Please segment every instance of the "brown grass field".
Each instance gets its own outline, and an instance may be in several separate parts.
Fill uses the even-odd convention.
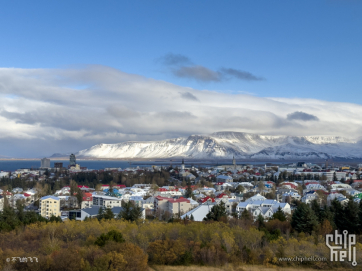
[[[193,265],[189,266],[153,266],[149,268],[149,271],[294,271],[317,270],[315,269],[310,268],[292,267],[276,267],[278,266],[268,267],[260,265],[246,265],[238,266],[236,267],[231,265],[227,265],[223,267],[218,267],[198,266]],[[345,269],[337,268],[339,269],[334,269],[332,270],[338,271],[347,270],[344,268]],[[353,270],[352,268],[349,270]]]

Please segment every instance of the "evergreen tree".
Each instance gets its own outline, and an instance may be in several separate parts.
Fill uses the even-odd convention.
[[[349,202],[347,204],[344,208],[344,211],[346,219],[344,222],[344,228],[340,229],[342,230],[347,230],[349,234],[355,234],[359,232],[361,226],[359,222],[359,204],[352,199],[354,198],[350,198]]]
[[[192,221],[194,221],[194,217],[193,214],[191,214],[190,219]]]
[[[245,208],[241,214],[240,217],[240,219],[244,219],[247,220],[251,219],[251,215],[249,211]]]
[[[321,217],[322,221],[327,220],[329,221],[331,226],[333,227],[331,228],[336,228],[336,226],[334,222],[334,214],[329,207],[325,205],[322,209],[321,213]]]
[[[61,217],[52,215],[49,220],[51,222],[62,222],[62,221]]]
[[[204,219],[206,221],[221,221],[219,220],[223,217],[227,217],[227,211],[226,213],[225,203],[221,201],[220,204],[217,204],[212,207],[210,211],[206,216]]]
[[[135,221],[142,218],[142,208],[137,205],[133,202],[132,201],[128,201],[123,204],[122,209],[119,214],[118,217],[118,218],[122,218],[129,221]]]
[[[360,232],[358,233],[362,234],[362,200],[361,198],[359,205],[359,223],[361,227],[360,228]]]
[[[191,198],[193,194],[192,187],[191,188],[191,183],[189,180],[187,183],[187,187],[185,193],[185,197],[187,198]]]
[[[84,195],[83,191],[79,188],[77,186],[76,191],[76,197],[78,204],[79,208],[82,208],[82,204]]]
[[[283,211],[280,206],[279,206],[277,210],[273,215],[272,217],[273,219],[277,219],[281,221],[286,221],[286,217]]]
[[[109,241],[111,241],[119,243],[124,243],[125,241],[121,232],[115,230],[111,230],[106,234],[101,234],[97,239],[94,244],[102,247]]]
[[[320,205],[316,199],[314,199],[311,203],[311,208],[314,212],[318,219],[319,223],[322,223],[323,219],[323,213],[321,208]]]
[[[292,222],[291,224],[294,229],[299,232],[309,233],[310,235],[313,230],[314,230],[318,223],[317,217],[316,216],[312,209],[306,204],[305,203],[301,203],[294,212],[292,218]]]
[[[104,210],[102,206],[101,206],[98,211],[97,218],[99,220],[103,219],[103,214]]]
[[[260,214],[259,214],[256,220],[256,221],[258,225],[258,229],[264,228],[265,226],[264,217]]]
[[[331,204],[331,208],[329,209],[332,211],[334,218],[333,216],[333,221],[337,229],[341,230],[345,228],[345,222],[346,218],[343,206],[341,204],[338,200],[334,199]]]
[[[114,213],[113,213],[111,208],[106,208],[106,209],[103,215],[103,218],[107,220],[114,219],[115,217]]]
[[[336,172],[334,172],[333,177],[333,181],[336,182],[338,181],[337,177]]]

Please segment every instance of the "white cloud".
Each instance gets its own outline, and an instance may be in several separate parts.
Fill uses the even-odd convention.
[[[113,143],[128,140],[154,140],[199,133],[205,134],[223,130],[241,131],[268,134],[299,135],[340,135],[350,137],[360,136],[362,120],[358,117],[362,114],[362,106],[356,104],[332,102],[310,99],[265,98],[244,94],[234,94],[203,90],[197,90],[122,72],[112,68],[101,66],[89,66],[77,69],[16,69],[4,68],[0,69],[0,123],[2,130],[0,137],[0,145],[5,152],[0,155],[19,156],[25,155],[34,156],[59,152],[76,151],[98,143]],[[287,118],[288,114],[302,112],[316,117],[319,121],[301,121],[297,118]]]

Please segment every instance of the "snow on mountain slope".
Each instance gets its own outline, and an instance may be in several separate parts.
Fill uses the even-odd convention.
[[[232,158],[234,155],[236,158],[269,159],[291,159],[295,158],[312,159],[324,159],[333,157],[350,158],[362,158],[362,145],[360,141],[350,139],[341,137],[309,136],[302,137],[290,136],[271,136],[234,132],[218,132],[210,135],[192,135],[186,138],[180,138],[158,141],[143,141],[137,142],[133,141],[114,144],[100,144],[81,151],[76,154],[79,156],[101,158],[164,158],[177,157],[200,158]]]

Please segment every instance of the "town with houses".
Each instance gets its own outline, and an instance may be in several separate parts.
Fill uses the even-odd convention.
[[[195,221],[203,221],[214,205],[223,204],[230,216],[239,217],[245,209],[250,212],[255,219],[260,215],[267,221],[279,209],[289,216],[299,201],[309,204],[316,199],[322,206],[330,205],[333,200],[337,200],[344,206],[350,199],[359,202],[362,198],[362,181],[360,177],[362,163],[354,167],[347,165],[336,167],[327,162],[322,165],[300,162],[284,165],[267,165],[259,166],[243,164],[237,164],[235,159],[228,165],[209,166],[201,167],[194,166],[186,167],[183,159],[180,167],[166,166],[154,166],[139,168],[106,168],[102,170],[93,170],[82,167],[76,163],[76,157],[72,153],[68,168],[64,168],[62,163],[55,163],[54,167],[50,169],[50,160],[45,158],[40,161],[40,169],[20,169],[13,172],[7,172],[1,171],[0,176],[2,182],[13,183],[17,180],[26,184],[53,181],[53,191],[50,193],[37,184],[33,187],[17,187],[5,186],[0,191],[0,212],[3,208],[5,196],[12,208],[16,208],[18,200],[24,204],[27,211],[34,211],[48,219],[53,216],[59,217],[63,220],[71,219],[82,220],[95,217],[99,214],[100,210],[111,209],[115,216],[119,214],[125,202],[132,202],[142,208],[142,218],[160,219],[167,220],[173,218],[191,218]],[[66,180],[73,183],[77,176],[90,174],[97,177],[102,176],[104,180],[96,180],[99,184],[94,185],[77,184],[78,190],[82,195],[81,200],[72,190],[69,184],[62,187],[58,186]],[[153,181],[149,183],[141,182],[136,182],[146,175],[150,176]],[[163,172],[167,179],[156,178]],[[105,183],[106,179],[113,181]],[[132,180],[131,184],[126,180]]]

